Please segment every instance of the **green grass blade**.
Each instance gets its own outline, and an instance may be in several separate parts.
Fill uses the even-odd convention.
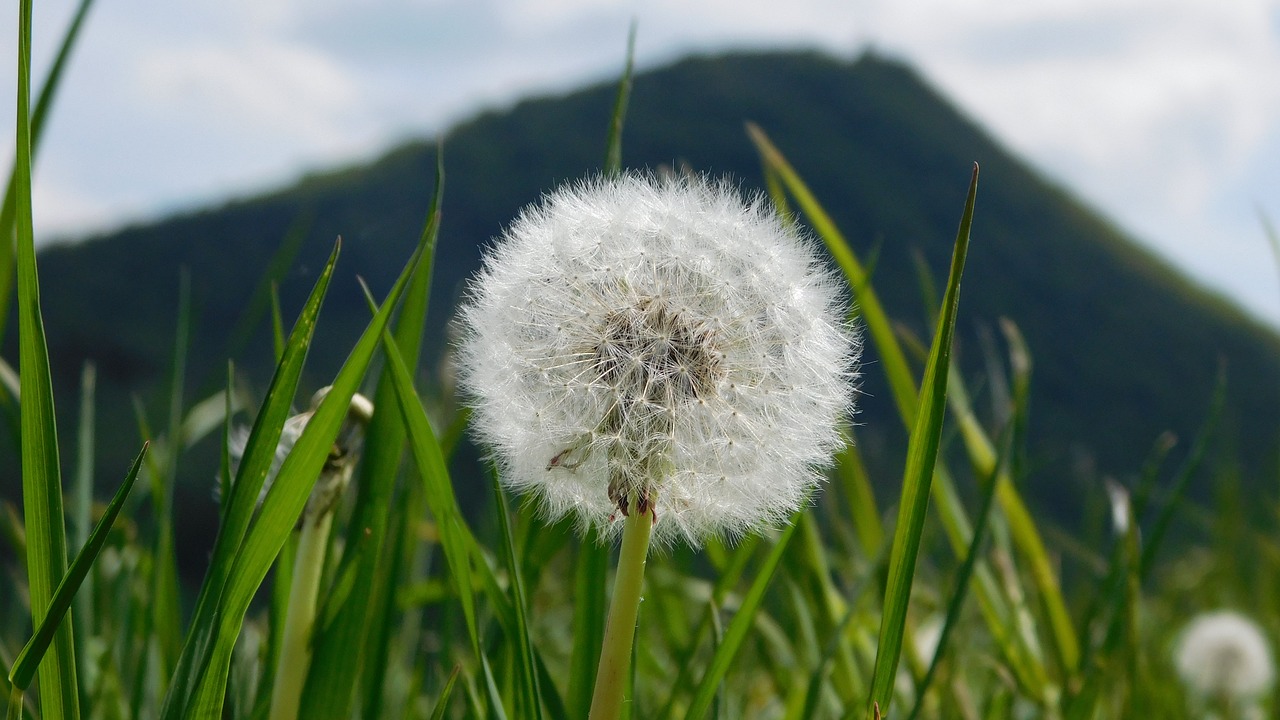
[[[806,216],[847,278],[855,298],[855,303],[881,356],[880,365],[884,370],[900,414],[909,429],[914,425],[917,399],[917,392],[908,363],[894,334],[893,326],[871,285],[868,273],[850,249],[848,243],[802,179],[759,127],[749,123],[747,131],[766,165],[773,171],[795,198],[799,208]]]
[[[582,541],[578,547],[575,568],[574,590],[573,641],[571,652],[567,702],[570,717],[586,717],[589,711],[604,632],[606,605],[606,584],[602,579],[607,577],[609,561],[609,546],[592,537]]]
[[[383,369],[373,397],[375,413],[367,429],[354,509],[347,533],[343,572],[353,572],[355,579],[351,594],[337,610],[334,622],[318,640],[300,712],[304,718],[348,718],[358,688],[362,689],[361,705],[366,717],[380,717],[387,645],[382,639],[395,625],[383,612],[396,579],[390,552],[385,551],[389,529],[388,521],[406,435],[402,412],[395,411],[398,391],[389,362]],[[444,186],[443,147],[437,147],[435,185],[418,245],[419,260],[404,292],[404,302],[396,320],[395,337],[410,378],[416,373],[430,294],[434,257],[440,224],[439,208]]]
[[[998,481],[997,473],[993,472],[986,479],[969,549],[954,581],[954,587],[949,598],[943,624],[934,653],[923,678],[916,688],[915,701],[907,720],[915,720],[923,709],[925,697],[936,675],[947,648],[950,636],[957,623],[966,598],[973,573],[984,542],[988,520],[994,503]],[[1002,468],[1008,458],[1010,441],[1002,448],[1003,452],[997,463],[997,468]]]
[[[470,556],[480,553],[457,504],[447,467],[423,407],[414,391],[411,378],[398,349],[390,338],[385,338],[387,365],[395,382],[396,400],[408,431],[413,458],[424,487],[428,506],[436,519],[441,543],[454,587],[462,607],[469,639],[474,653],[482,654],[472,581]],[[477,565],[485,565],[482,559]]]
[[[1208,416],[1171,486],[1168,499],[1153,524],[1142,551],[1138,574],[1143,581],[1147,578],[1154,564],[1154,560],[1191,479],[1199,468],[1215,432],[1225,404],[1226,390],[1226,369],[1224,363],[1219,369]]]
[[[770,581],[799,526],[799,517],[793,517],[773,546],[740,604],[698,685],[686,716],[686,720],[698,720],[707,716],[716,698],[717,691],[732,662],[745,642]]]
[[[198,677],[194,702],[188,717],[215,718],[221,715],[231,654],[250,602],[299,518],[333,444],[348,414],[351,400],[368,369],[390,317],[418,261],[419,253],[415,251],[384,303],[362,335],[281,467],[241,545],[219,602],[218,624],[213,633],[210,660]]]
[[[53,641],[55,632],[62,622],[84,580],[90,571],[135,481],[147,450],[145,443],[125,479],[81,550],[59,584],[47,613],[30,640],[18,655],[10,674],[10,681],[16,686],[24,690],[28,688],[37,668]]]
[[[887,713],[892,696],[911,588],[946,409],[946,391],[961,279],[967,254],[977,188],[978,169],[975,165],[958,233],[942,309],[929,358],[920,398],[920,408],[910,440],[899,513],[890,559],[889,573],[870,700],[866,712],[866,718],[874,718],[876,705],[880,714]]]
[[[65,33],[47,77],[42,87],[30,118],[30,131],[29,160],[33,162],[43,136],[50,108],[56,95],[72,50],[77,41],[92,0],[81,1]],[[9,314],[15,257],[14,246],[11,242],[18,204],[17,168],[16,164],[7,186],[3,204],[0,208],[0,338],[3,338]],[[29,51],[27,69],[29,86]]]
[[[493,490],[497,506],[496,510],[502,538],[502,555],[508,571],[511,599],[514,610],[515,628],[514,636],[509,639],[514,642],[517,653],[517,689],[519,701],[516,705],[520,717],[538,719],[543,717],[540,685],[534,658],[533,641],[530,635],[527,614],[527,596],[510,523],[509,509],[495,470],[491,469]]]
[[[51,609],[56,584],[65,574],[67,566],[67,547],[50,364],[40,308],[31,201],[31,126],[30,122],[31,0],[20,0],[19,11],[16,151],[14,172],[19,336],[21,455],[24,519],[26,528],[28,584],[33,627],[39,627]],[[78,694],[72,621],[60,623],[38,676],[43,717],[54,720],[79,718]]]
[[[607,176],[613,176],[621,172],[622,164],[621,138],[631,90],[634,71],[634,55],[637,23],[633,20],[629,30],[625,67],[619,83],[608,132],[606,147],[606,155],[603,172]]]
[[[860,314],[878,353],[901,417],[908,430],[912,429],[918,400],[910,368],[891,322],[870,285],[868,271],[857,260],[848,244],[804,183],[759,128],[750,125],[748,129],[764,161],[767,179],[773,177],[796,197],[801,210],[810,218],[814,228],[837,260],[854,292]],[[1029,687],[1044,688],[1044,669],[1028,661],[1007,628],[1009,616],[992,573],[984,562],[980,562],[975,572],[976,588],[983,614],[990,630],[1019,679]],[[972,526],[944,467],[939,465],[933,487],[933,501],[937,506],[951,546],[958,557],[962,557],[971,543]],[[1016,501],[1016,489],[997,496],[1002,503]]]
[[[82,368],[74,502],[73,513],[75,530],[74,543],[76,547],[86,547],[93,529],[92,515],[94,475],[93,468],[95,449],[94,419],[96,386],[96,366],[91,362],[86,362]],[[84,643],[86,638],[94,634],[95,626],[93,615],[94,577],[90,572],[84,579],[82,592],[77,596],[73,613],[73,623],[82,630],[76,636],[78,657],[86,657]]]
[[[1006,468],[999,472],[996,490],[997,500],[1008,523],[1015,545],[1027,562],[1050,632],[1059,665],[1066,674],[1074,672],[1079,663],[1079,642],[1051,559],[1028,508],[1014,484],[1011,472]],[[975,471],[983,476],[997,470],[996,454],[992,444],[971,408],[965,387],[955,371],[949,401]],[[1005,329],[1014,362],[1026,367],[1014,369],[1019,383],[1027,383],[1030,370],[1030,355],[1014,325],[1006,324]]]
[[[249,526],[263,484],[274,459],[282,428],[289,415],[320,308],[331,279],[340,248],[337,242],[291,333],[250,434],[235,481],[227,494],[222,496],[223,518],[215,544],[211,562],[197,600],[192,622],[165,700],[162,718],[177,720],[189,717],[188,710],[198,679],[204,672],[213,650],[212,640],[226,582]]]
[[[849,514],[853,521],[856,534],[862,549],[867,557],[874,558],[879,554],[884,535],[884,529],[881,521],[869,475],[862,461],[861,454],[851,437],[847,437],[843,449],[836,455],[835,477],[841,488],[849,507]]]
[[[433,709],[430,720],[444,720],[452,692],[461,670],[460,666],[455,666],[441,692]]]

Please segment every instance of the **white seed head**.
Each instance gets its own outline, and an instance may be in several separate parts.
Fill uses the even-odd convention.
[[[1232,611],[1218,611],[1199,615],[1188,624],[1178,640],[1174,658],[1177,671],[1192,692],[1204,697],[1256,698],[1271,689],[1275,674],[1270,644],[1260,627],[1246,616]]]
[[[659,544],[681,539],[696,547],[709,536],[734,537],[780,523],[805,503],[842,440],[838,424],[851,411],[859,340],[848,324],[842,284],[823,267],[810,242],[785,226],[762,197],[745,200],[730,185],[701,179],[622,175],[563,187],[524,211],[486,255],[483,269],[460,310],[459,380],[473,408],[473,429],[492,450],[507,488],[529,494],[551,520],[573,513],[582,530],[592,526],[611,536],[631,500],[657,514],[653,540]]]

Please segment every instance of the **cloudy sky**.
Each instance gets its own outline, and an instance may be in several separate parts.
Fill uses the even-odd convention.
[[[37,233],[46,241],[190,208],[286,182],[307,170],[367,157],[403,138],[430,134],[482,108],[501,107],[522,96],[571,88],[618,74],[630,20],[638,19],[637,61],[642,68],[664,64],[688,52],[735,48],[816,47],[850,58],[869,46],[907,60],[1001,140],[1180,266],[1280,325],[1280,284],[1259,218],[1260,209],[1280,227],[1280,0],[705,0],[182,0],[102,0],[95,5],[67,76],[36,170]],[[74,7],[73,0],[41,0],[36,7],[34,64],[40,81]],[[0,22],[0,54],[15,58],[16,8],[11,4]],[[13,72],[2,72],[2,130],[12,138]]]

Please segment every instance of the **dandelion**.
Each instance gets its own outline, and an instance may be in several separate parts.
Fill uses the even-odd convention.
[[[1183,631],[1177,644],[1174,660],[1178,672],[1190,690],[1201,699],[1214,699],[1234,704],[1258,698],[1268,692],[1273,684],[1275,673],[1269,641],[1259,626],[1246,616],[1232,611],[1219,611],[1198,615]]]
[[[500,464],[502,480],[511,491],[529,494],[550,520],[573,514],[582,530],[594,527],[613,537],[631,508],[654,515],[653,542],[685,541],[696,548],[709,536],[735,537],[781,523],[808,500],[840,439],[839,422],[851,409],[859,341],[848,326],[840,283],[822,266],[810,242],[789,229],[761,196],[744,200],[729,184],[701,179],[624,175],[562,187],[522,214],[486,255],[484,267],[461,310],[460,381],[474,408],[473,427]]]

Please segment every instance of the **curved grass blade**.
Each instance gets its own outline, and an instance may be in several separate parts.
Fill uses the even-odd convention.
[[[608,133],[604,171],[605,176],[617,175],[622,170],[621,137],[632,85],[634,70],[634,55],[637,24],[633,19],[629,31],[625,66],[618,88]]]
[[[187,716],[195,718],[216,718],[221,715],[232,650],[251,601],[298,519],[349,411],[351,399],[367,371],[394,309],[421,255],[416,250],[376,315],[359,340],[333,382],[330,390],[312,416],[276,476],[230,570],[225,589],[219,600],[218,624],[213,633],[210,659],[198,677],[194,701]]]
[[[946,393],[961,279],[967,254],[977,188],[978,169],[975,165],[958,233],[942,309],[931,350],[920,397],[920,408],[910,440],[899,513],[890,559],[889,572],[871,694],[866,713],[868,719],[879,713],[887,713],[891,702],[911,588],[946,409]]]
[[[910,431],[916,412],[917,395],[911,372],[893,326],[871,288],[865,266],[857,261],[847,243],[804,183],[758,127],[748,127],[765,163],[766,178],[773,177],[796,197],[800,207],[840,264],[855,295],[861,316],[878,351],[902,420]],[[985,561],[979,561],[975,574],[977,596],[987,626],[1020,683],[1030,689],[1032,696],[1041,697],[1048,681],[1043,667],[1020,642],[1021,635],[1009,631],[1010,612],[1002,597],[997,581]],[[934,500],[953,552],[961,558],[971,544],[972,526],[945,466],[937,466],[933,485]],[[1016,509],[1022,502],[1011,483],[1002,483],[996,499]],[[1035,545],[1036,536],[1017,535],[1017,539],[1024,552],[1043,554],[1043,544]],[[957,383],[954,395],[962,392],[964,388]],[[968,448],[974,460],[974,447]],[[994,452],[986,456],[994,460]]]
[[[39,300],[39,290],[34,243],[31,196],[32,130],[30,120],[31,0],[19,1],[17,112],[14,181],[19,337],[21,456],[24,520],[26,528],[28,584],[33,627],[39,627],[52,608],[56,584],[66,575],[67,547],[50,364]],[[78,694],[72,621],[60,622],[48,651],[48,663],[41,663],[39,673],[42,716],[54,720],[79,717]],[[9,226],[0,227],[7,252]]]
[[[993,473],[986,479],[969,549],[954,581],[954,587],[949,600],[941,632],[932,658],[923,678],[917,686],[914,704],[907,720],[915,720],[923,708],[925,698],[945,654],[949,638],[962,610],[974,569],[985,539],[987,525],[998,482],[997,474]],[[1012,441],[1008,440],[1004,445],[996,468],[1002,468],[1007,461],[1011,450]],[[1013,433],[1007,433],[1011,439]]]
[[[1144,544],[1138,568],[1140,580],[1146,580],[1153,566],[1156,554],[1160,548],[1174,515],[1194,473],[1199,467],[1214,435],[1225,404],[1227,379],[1225,364],[1220,364],[1208,416],[1193,443],[1189,453],[1172,484],[1167,501],[1154,522],[1149,537]],[[1135,513],[1146,508],[1135,506]]]
[[[125,500],[133,486],[148,448],[146,443],[134,461],[121,486],[90,535],[88,541],[78,554],[58,586],[47,613],[32,637],[19,654],[11,670],[9,679],[14,686],[23,690],[28,687],[66,614],[104,544]]]
[[[411,376],[394,342],[389,336],[384,339],[385,354],[396,394],[396,400],[408,431],[412,454],[424,486],[427,503],[436,520],[442,546],[454,588],[461,603],[472,651],[478,656],[483,655],[479,632],[472,580],[470,555],[481,552],[469,530],[458,506],[446,465],[423,406],[414,391]]]
[[[204,672],[213,651],[212,642],[227,580],[250,524],[262,486],[273,462],[283,425],[289,415],[320,308],[330,282],[341,245],[340,240],[335,246],[292,331],[253,426],[234,482],[227,493],[222,496],[223,516],[211,561],[199,594],[191,625],[164,703],[162,717],[171,720],[186,719],[198,679]]]
[[[35,107],[30,116],[30,142],[29,159],[32,163],[40,145],[50,108],[55,97],[72,50],[78,38],[92,0],[81,1],[64,35],[53,63],[38,96]],[[8,320],[15,258],[14,247],[11,243],[18,203],[17,180],[16,176],[18,169],[16,164],[9,180],[0,214],[0,338],[2,338]],[[29,53],[27,74],[29,79]]]
[[[318,638],[301,710],[303,718],[347,718],[358,695],[365,717],[380,717],[389,642],[386,637],[396,625],[382,611],[397,579],[390,552],[386,552],[391,506],[407,433],[402,413],[394,411],[399,393],[389,360],[381,372],[373,398],[375,411],[365,435],[364,457],[355,490],[356,500],[346,537],[346,550],[340,573],[351,573],[355,579],[350,596],[337,608],[333,624]],[[437,146],[435,185],[417,247],[420,259],[408,282],[396,322],[395,339],[410,378],[416,372],[429,303],[435,251],[440,225],[440,206],[444,187],[443,146]],[[410,383],[409,392],[417,398]]]
[[[716,694],[731,664],[747,637],[770,581],[798,528],[800,519],[797,513],[780,535],[767,556],[724,633],[722,642],[718,646],[696,690],[685,720],[699,720],[706,717],[716,699]]]
[[[495,470],[490,466],[490,473],[497,509],[498,522],[502,537],[502,555],[508,571],[511,599],[514,610],[515,626],[513,641],[517,652],[517,683],[518,701],[516,707],[518,715],[523,718],[541,719],[543,714],[539,679],[534,658],[533,642],[529,630],[525,588],[509,518],[509,509]]]
[[[455,666],[444,686],[431,714],[430,720],[444,720],[452,692],[461,670],[461,666]]]
[[[753,123],[748,123],[746,129],[766,165],[773,171],[795,198],[799,208],[807,217],[848,279],[857,306],[882,358],[881,365],[885,372],[900,414],[909,429],[914,423],[916,410],[917,392],[908,365],[894,334],[893,328],[870,282],[869,275],[850,249],[848,243],[807,186],[781,153],[772,143],[762,129]]]
[[[573,633],[567,700],[570,717],[587,717],[594,689],[595,675],[604,634],[606,595],[606,583],[601,580],[607,576],[609,561],[609,546],[592,538],[580,542],[575,563]]]

